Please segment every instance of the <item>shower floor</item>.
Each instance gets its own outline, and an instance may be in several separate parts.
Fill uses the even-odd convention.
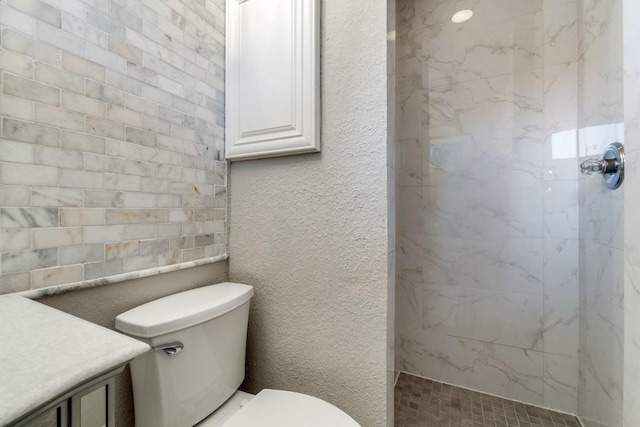
[[[418,377],[401,372],[395,386],[394,398],[395,418],[394,426],[399,427],[489,427],[580,427],[579,421],[573,416],[568,415],[465,389]]]

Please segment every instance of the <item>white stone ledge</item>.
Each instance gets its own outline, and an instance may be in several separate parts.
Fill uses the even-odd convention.
[[[61,285],[29,290],[12,294],[10,295],[18,295],[32,299],[36,299],[48,296],[61,294],[82,289],[86,289],[146,277],[177,271],[198,266],[228,260],[228,254],[218,256],[159,267],[136,271],[94,279],[75,282]]]

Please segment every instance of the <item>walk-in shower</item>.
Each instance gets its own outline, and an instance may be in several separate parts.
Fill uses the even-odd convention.
[[[397,4],[397,221],[396,368],[407,373],[581,416],[584,425],[621,426],[623,414],[624,272],[624,185],[619,185],[622,145],[615,145],[603,155],[608,144],[625,143],[625,111],[623,93],[623,0],[468,0],[400,0]],[[580,162],[586,172],[606,172],[605,179],[580,175]]]

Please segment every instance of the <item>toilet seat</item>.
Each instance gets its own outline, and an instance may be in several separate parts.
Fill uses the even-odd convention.
[[[361,427],[358,423],[345,413],[336,407],[320,399],[300,393],[266,389],[260,392],[226,422],[223,427],[325,427],[329,426],[336,427]]]

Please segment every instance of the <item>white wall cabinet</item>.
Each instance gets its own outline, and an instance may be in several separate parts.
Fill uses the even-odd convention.
[[[314,152],[320,151],[320,33],[319,0],[227,0],[226,81],[226,158],[233,161]]]

